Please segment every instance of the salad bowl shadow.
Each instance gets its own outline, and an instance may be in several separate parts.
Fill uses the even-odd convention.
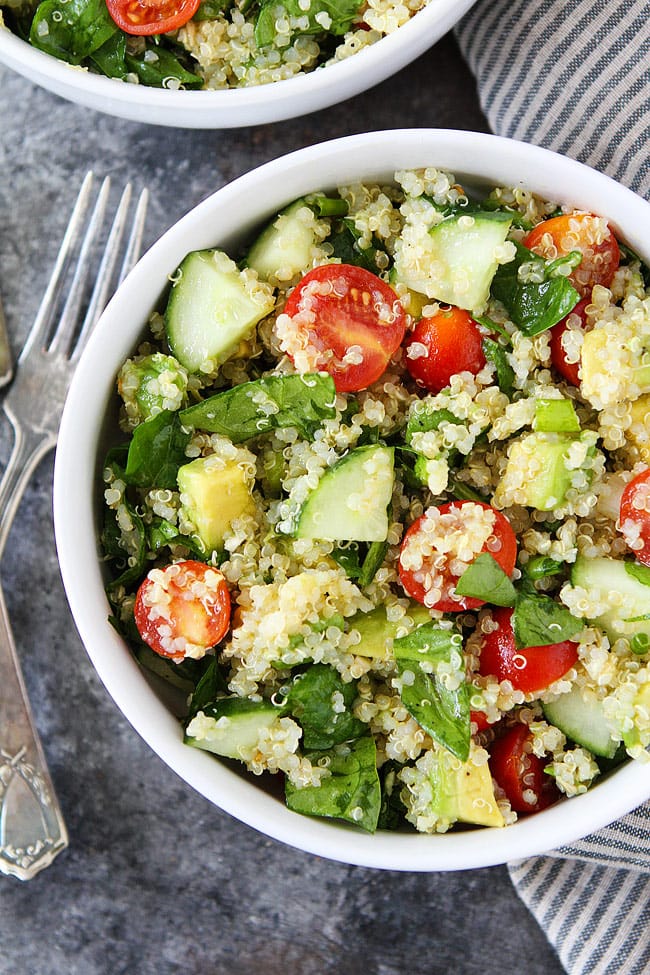
[[[234,128],[275,122],[308,114],[341,102],[370,88],[389,77],[417,58],[444,36],[473,4],[475,0],[431,0],[431,2],[397,30],[351,56],[336,63],[284,80],[256,86],[218,90],[177,90],[147,87],[95,74],[68,64],[33,47],[26,41],[0,26],[0,62],[37,84],[70,101],[123,119],[171,127],[211,129]]]
[[[619,238],[646,260],[650,259],[650,205],[611,179],[578,163],[542,149],[492,136],[458,131],[421,129],[369,133],[313,146],[275,160],[221,188],[179,221],[144,255],[109,304],[79,364],[64,411],[55,465],[54,510],[57,547],[64,585],[76,626],[93,664],[111,696],[138,733],[181,778],[225,812],[274,839],[319,856],[368,867],[412,871],[445,871],[482,867],[537,854],[566,845],[611,822],[650,798],[650,778],[644,765],[630,761],[598,781],[587,793],[565,800],[505,828],[471,828],[434,835],[380,831],[371,836],[343,823],[295,815],[270,789],[203,751],[186,747],[174,708],[155,682],[147,679],[127,646],[110,624],[98,538],[102,487],[100,466],[114,416],[110,416],[117,371],[135,347],[150,313],[158,306],[171,274],[189,251],[218,246],[232,252],[286,204],[306,193],[361,181],[390,181],[397,170],[434,166],[450,171],[468,187],[503,185],[531,189],[543,197],[606,216]]]

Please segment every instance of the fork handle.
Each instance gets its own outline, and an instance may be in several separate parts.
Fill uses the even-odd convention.
[[[68,844],[67,831],[46,764],[38,734],[34,724],[18,661],[3,594],[0,587],[0,721],[0,872],[27,881],[49,864]]]
[[[56,436],[41,430],[23,428],[5,402],[4,409],[14,431],[14,444],[0,484],[0,559],[3,554],[9,531],[27,485],[37,465],[46,453],[56,445]]]

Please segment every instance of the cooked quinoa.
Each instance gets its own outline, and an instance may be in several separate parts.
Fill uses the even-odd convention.
[[[339,63],[396,31],[425,6],[438,0],[377,0],[344,0],[336,9],[321,0],[241,0],[224,4],[206,0],[196,1],[193,17],[187,3],[188,15],[169,24],[161,34],[140,36],[137,27],[131,34],[121,20],[125,6],[117,0],[91,9],[98,28],[93,37],[84,31],[84,16],[91,17],[90,0],[78,4],[72,13],[64,6],[67,0],[47,0],[39,4],[33,0],[2,0],[0,7],[0,28],[5,26],[28,38],[32,46],[94,72],[132,83],[177,90],[187,88],[213,90],[255,86],[291,79],[305,72]],[[67,28],[60,27],[64,14]]]
[[[458,822],[501,827],[563,795],[579,794],[626,756],[645,761],[650,740],[649,587],[648,561],[650,522],[650,300],[640,259],[615,243],[606,220],[543,200],[522,189],[497,188],[478,201],[448,173],[431,168],[397,173],[391,185],[344,185],[331,195],[315,194],[286,208],[242,254],[190,254],[175,276],[166,312],[152,315],[149,336],[119,370],[120,426],[130,445],[111,451],[104,466],[105,551],[113,576],[107,588],[115,620],[141,662],[189,693],[183,724],[187,743],[242,762],[254,775],[284,774],[290,809],[345,819],[366,829],[402,827],[442,833]],[[287,38],[277,59],[254,58],[252,26],[235,10],[225,20],[190,23],[177,38],[197,56],[207,86],[263,83],[315,65],[320,57],[315,38]],[[192,287],[193,274],[214,274],[241,290],[249,323],[224,343],[191,348],[197,364],[188,368],[181,291]],[[357,330],[342,352],[319,341],[333,300],[372,305],[381,337],[404,325],[376,380],[349,384],[371,354]],[[421,369],[438,368],[426,328],[449,315],[449,287],[483,350],[474,367],[453,371],[438,385]],[[168,625],[161,647],[143,640],[137,601],[154,610],[166,567],[187,560],[207,566],[211,596],[202,584],[187,594],[179,623],[169,602],[153,615]],[[166,652],[195,599],[214,599],[225,586],[233,607],[227,635],[214,646],[191,640],[180,664]],[[399,26],[418,7],[370,3],[362,17],[371,30],[347,34],[334,57]],[[531,323],[517,311],[516,287],[538,298],[551,281],[568,305],[564,315]],[[462,242],[467,233],[489,267],[446,265],[445,235]],[[514,794],[497,758],[510,740],[520,742],[521,781]],[[364,291],[354,274],[374,275],[383,291]],[[597,717],[598,741],[580,726],[583,712]],[[156,454],[163,437],[164,463]]]

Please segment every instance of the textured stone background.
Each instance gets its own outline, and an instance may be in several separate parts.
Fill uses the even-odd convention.
[[[71,837],[70,848],[28,885],[0,876],[0,975],[248,975],[252,973],[305,975],[495,975],[524,971],[529,975],[559,975],[563,969],[512,889],[505,867],[444,874],[387,873],[330,862],[279,845],[226,816],[180,781],[135,734],[104,691],[76,634],[59,578],[50,513],[52,458],[42,463],[24,499],[1,569],[30,696]],[[80,180],[87,169],[151,187],[152,199],[146,236],[148,244],[204,196],[251,168],[288,151],[325,139],[372,129],[433,126],[486,130],[472,81],[450,36],[408,68],[368,93],[307,118],[262,127],[216,132],[169,130],[112,119],[66,103],[0,67],[0,285],[14,349],[18,350],[34,315]],[[0,422],[0,464],[4,464],[10,443],[3,418]]]

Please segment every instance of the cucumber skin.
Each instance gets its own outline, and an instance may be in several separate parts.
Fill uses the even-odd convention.
[[[260,290],[260,300],[255,300],[248,291],[237,266],[224,252],[214,249],[189,252],[180,265],[165,309],[165,328],[170,349],[180,363],[191,372],[199,372],[206,361],[214,366],[228,357],[261,319],[271,312],[275,304],[270,287],[264,283],[258,286],[269,291],[264,301]]]
[[[217,721],[221,717],[228,717],[229,723],[215,739],[209,738],[198,739],[185,732],[184,743],[223,757],[241,760],[246,760],[250,751],[255,748],[261,729],[270,727],[282,714],[282,710],[267,702],[255,702],[239,698],[226,698],[203,710],[204,715]]]
[[[385,540],[389,527],[387,509],[392,493],[394,448],[376,445],[355,448],[325,471],[319,483],[307,498],[300,511],[293,537],[322,539],[336,541],[353,541],[372,542]],[[364,464],[371,454],[379,451],[390,459],[390,490],[379,496],[374,511],[352,512],[345,504],[345,500],[351,493],[366,494],[369,487],[367,474],[364,470]],[[319,527],[322,523],[325,527],[325,534],[320,534]],[[388,487],[388,479],[382,488]]]
[[[645,586],[627,573],[624,561],[603,557],[590,559],[580,555],[571,569],[571,585],[583,587],[587,592],[597,590],[606,594],[613,591],[629,597],[631,602],[624,611],[631,617],[642,616],[650,613],[650,587]],[[650,620],[640,620],[635,623],[626,623],[618,614],[617,610],[612,608],[600,616],[591,620],[604,630],[612,642],[622,638],[630,639],[637,634],[644,633],[650,637]],[[622,632],[622,626],[629,627],[626,632]]]
[[[284,209],[263,229],[250,248],[245,261],[246,265],[256,270],[261,280],[268,281],[272,279],[278,270],[282,268],[293,277],[297,274],[302,273],[311,266],[311,251],[318,242],[312,228],[298,219],[296,215],[301,209],[309,207],[303,199],[299,199]],[[281,220],[281,225],[278,229],[277,222]]]
[[[586,700],[579,688],[574,688],[554,702],[542,704],[544,715],[547,721],[558,728],[571,740],[587,749],[595,755],[604,758],[613,758],[620,744],[614,740],[606,723],[601,702],[596,699],[592,701]]]

